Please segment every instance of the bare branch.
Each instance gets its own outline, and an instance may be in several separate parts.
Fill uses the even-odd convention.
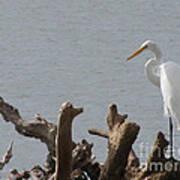
[[[88,131],[91,135],[95,135],[106,138],[109,138],[109,134],[108,131],[103,130],[94,128],[89,129]]]
[[[2,161],[0,163],[0,170],[2,170],[6,163],[7,164],[9,162],[12,157],[12,150],[13,142],[12,142],[9,147],[7,151],[3,157]]]
[[[47,122],[45,119],[41,118],[39,114],[36,114],[35,119],[35,120],[30,121],[26,121],[22,119],[17,108],[14,107],[5,102],[1,96],[0,99],[0,112],[2,115],[2,116],[5,121],[13,123],[15,127],[16,131],[22,135],[39,139],[40,140],[44,143],[46,144],[48,149],[51,154],[55,155],[55,139],[57,128],[55,124]]]

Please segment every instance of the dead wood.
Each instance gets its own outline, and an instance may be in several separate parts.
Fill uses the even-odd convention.
[[[134,142],[138,134],[140,128],[137,124],[129,122],[126,122],[121,125],[117,124],[113,127],[111,132],[109,135],[109,140],[108,145],[109,143],[108,151],[108,155],[104,165],[104,168],[101,175],[100,180],[118,180],[122,178],[123,178],[127,164],[129,153],[131,151],[132,145]]]
[[[150,154],[146,164],[145,168],[142,169],[135,178],[135,179],[142,180],[150,179],[157,180],[171,180],[171,179],[175,180],[179,180],[180,178],[180,162],[174,159],[168,159],[165,157],[165,153],[168,145],[169,144],[164,135],[162,132],[158,132],[156,140],[153,146],[152,152]]]
[[[158,163],[162,163],[164,164],[166,160],[164,153],[164,151],[168,144],[168,142],[165,138],[163,134],[164,133],[159,132],[153,146],[152,152],[151,152],[147,161],[146,167],[140,172],[138,176],[140,176],[137,178],[142,179],[151,174],[154,170],[150,168],[153,168],[152,165]],[[159,172],[160,170],[161,169],[157,170],[155,170]]]
[[[7,151],[4,155],[2,161],[0,161],[0,169],[1,171],[8,162],[9,162],[12,157],[12,150],[13,142],[12,142],[9,147]]]
[[[55,140],[56,132],[57,128],[55,124],[47,122],[45,119],[41,118],[39,114],[36,114],[35,119],[36,120],[28,121],[23,120],[19,113],[18,109],[5,102],[1,96],[0,98],[0,113],[1,113],[3,118],[5,121],[13,123],[15,127],[16,131],[22,135],[39,139],[40,140],[44,143],[46,144],[48,149],[51,154],[55,155]]]
[[[129,170],[133,168],[139,168],[140,163],[139,160],[139,159],[136,155],[133,149],[133,147],[129,154],[127,168]],[[101,136],[99,137],[107,138],[108,140],[109,136],[109,132],[105,130],[93,128],[91,128],[88,130],[89,134],[94,135]]]
[[[89,134],[94,135],[101,136],[99,137],[109,138],[109,132],[104,130],[93,128],[89,128],[91,129],[88,129]]]
[[[115,125],[116,124],[118,123],[120,126],[124,121],[125,123],[125,119],[127,119],[128,115],[126,114],[122,115],[118,114],[117,106],[114,104],[110,104],[108,108],[108,113],[106,121],[107,121],[107,126],[110,132]]]
[[[56,165],[55,180],[70,180],[71,175],[72,171],[72,150],[73,146],[72,139],[72,122],[75,117],[76,116],[82,112],[83,112],[83,109],[81,108],[74,108],[71,103],[67,102],[62,105],[59,112],[60,112],[59,117],[57,128],[56,148]]]
[[[164,152],[165,154],[166,147],[167,147],[169,143],[168,142],[165,138],[164,134],[162,132],[158,132],[156,141],[155,142],[153,146],[153,148],[151,154],[150,154],[148,159],[147,162],[147,167],[150,167],[151,162],[164,162],[166,160],[165,156]]]
[[[126,120],[128,116],[127,114],[122,115],[118,114],[117,106],[114,104],[110,104],[108,107],[108,111],[106,120],[108,129],[108,131],[94,128],[89,129],[88,132],[93,135],[97,135],[101,137],[108,138],[109,138],[109,131],[111,131],[114,126],[118,123],[120,125],[125,122],[125,118]]]
[[[89,129],[89,133],[91,134],[100,136],[108,139],[108,146],[109,144],[108,151],[108,156],[105,163],[103,171],[102,171],[100,179],[107,179],[111,180],[111,179],[115,180],[123,176],[125,171],[125,169],[131,170],[133,166],[134,167],[138,167],[139,165],[139,160],[136,156],[132,148],[131,147],[134,141],[133,140],[131,145],[129,145],[130,149],[124,153],[125,157],[126,158],[122,158],[123,150],[123,147],[118,147],[120,146],[124,146],[122,142],[125,140],[120,140],[120,136],[122,136],[122,132],[127,135],[129,134],[122,131],[124,130],[120,130],[121,126],[123,126],[124,123],[126,118],[127,118],[127,114],[122,115],[118,114],[117,106],[114,104],[110,104],[108,108],[108,113],[106,121],[108,127],[108,131],[97,129]],[[134,131],[134,137],[132,133],[132,135],[132,141],[135,136],[135,139],[139,130],[139,126],[136,125],[136,131]],[[121,163],[121,168],[117,162],[119,160],[123,160]],[[118,156],[119,154],[120,158],[118,160]],[[122,153],[120,156],[119,152],[121,152]],[[131,133],[132,132],[129,132],[130,135]],[[114,174],[111,172],[115,172]]]
[[[79,142],[73,150],[72,157],[73,155],[72,164],[72,169],[74,170],[80,168],[81,168],[92,162],[95,158],[94,154],[93,156],[92,154],[92,150],[93,144],[89,144],[84,138],[81,142],[80,144]]]
[[[35,120],[29,121],[23,120],[17,109],[7,103],[0,97],[0,111],[5,121],[13,123],[17,132],[25,136],[37,138],[47,145],[49,151],[48,160],[51,171],[41,168],[40,166],[36,166],[32,169],[21,174],[20,175],[16,169],[11,170],[8,177],[9,180],[20,178],[28,179],[31,178],[37,180],[41,179],[45,180],[49,179],[54,180],[68,180],[72,179],[79,180],[84,180],[89,178],[93,180],[119,180],[121,179],[126,180],[180,180],[180,162],[174,159],[167,159],[165,156],[165,149],[167,148],[168,142],[165,138],[163,133],[159,132],[148,160],[146,166],[141,169],[139,167],[139,160],[133,150],[132,146],[138,134],[140,127],[135,123],[129,122],[125,122],[127,115],[122,115],[118,114],[117,106],[115,104],[111,104],[108,109],[107,122],[108,130],[94,129],[89,129],[89,133],[95,135],[106,138],[108,141],[108,154],[104,165],[100,167],[99,163],[94,161],[95,157],[92,153],[93,144],[89,144],[86,140],[82,140],[82,142],[77,144],[73,143],[71,131],[73,118],[82,112],[82,108],[74,108],[71,103],[65,103],[61,106],[58,123],[58,127],[54,124],[48,122],[36,113]],[[0,163],[0,170],[8,162],[12,155],[12,143],[3,159]],[[55,142],[56,132],[57,136],[56,143],[57,141],[56,152],[57,161],[56,174],[53,169],[55,165],[53,158],[55,155]]]
[[[84,177],[85,178],[85,175],[82,174],[85,172],[89,178],[94,180],[98,180],[98,179],[100,172],[100,165],[98,162],[94,162],[95,159],[95,155],[92,154],[92,149],[93,145],[92,143],[90,144],[84,139],[83,138],[82,142],[77,144],[76,148],[73,149],[73,177],[76,177],[78,180],[77,176],[80,180],[81,178],[79,177]]]
[[[32,178],[34,180],[46,180],[47,179],[47,175],[45,171],[38,165],[36,166],[34,166],[29,173],[31,179]]]

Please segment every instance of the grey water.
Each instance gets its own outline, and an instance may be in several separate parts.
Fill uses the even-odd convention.
[[[125,61],[127,57],[142,44],[144,40],[151,39],[155,41],[161,49],[165,60],[172,60],[180,64],[180,14],[179,10],[180,4],[180,0],[162,0],[154,1],[138,0],[132,1],[122,0],[118,1],[114,0],[83,0],[41,1],[7,0],[5,1],[0,1],[0,95],[8,102],[19,109],[21,116],[26,120],[33,120],[35,113],[40,113],[42,117],[53,123],[57,123],[58,110],[62,103],[66,101],[72,102],[75,107],[83,107],[85,111],[74,120],[73,129],[73,139],[77,142],[84,138],[94,143],[93,151],[98,161],[104,161],[106,157],[107,145],[107,141],[101,138],[89,135],[88,128],[99,128],[106,129],[106,118],[108,105],[111,103],[117,104],[119,112],[123,114],[127,113],[128,117],[127,121],[133,121],[139,124],[141,127],[140,133],[134,145],[134,149],[143,163],[150,152],[158,131],[163,131],[168,139],[168,121],[163,114],[163,104],[159,89],[153,86],[147,79],[144,74],[144,63],[152,54],[146,51],[130,62]],[[11,141],[14,141],[13,152],[13,157],[9,163],[0,174],[1,179],[5,179],[10,168],[16,168],[21,171],[24,169],[29,169],[38,164],[42,165],[46,158],[47,152],[46,146],[37,140],[21,136],[15,130],[12,124],[4,122],[0,116],[0,158],[3,156]],[[180,139],[179,132],[175,130],[175,151],[177,157],[180,158]]]

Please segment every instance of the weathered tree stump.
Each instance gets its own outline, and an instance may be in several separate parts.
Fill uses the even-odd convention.
[[[132,148],[132,144],[133,144],[138,134],[139,130],[140,127],[137,124],[129,122],[124,122],[120,127],[117,123],[113,128],[113,129],[110,133],[109,140],[108,145],[109,143],[108,151],[108,155],[104,165],[104,168],[101,175],[100,180],[118,180],[124,177],[125,171],[127,165],[129,153],[130,152]]]
[[[124,176],[125,170],[128,166],[137,166],[139,165],[139,161],[134,152],[132,149],[132,145],[134,142],[139,131],[139,127],[137,124],[129,122],[125,124],[125,119],[127,118],[127,114],[123,115],[118,114],[117,106],[114,104],[110,104],[108,108],[108,113],[106,121],[107,121],[108,131],[96,129],[89,129],[89,133],[91,134],[100,136],[108,139],[108,155],[104,165],[104,167],[101,173],[100,180],[118,180]]]

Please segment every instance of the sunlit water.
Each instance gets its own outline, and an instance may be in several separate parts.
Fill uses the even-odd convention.
[[[0,2],[0,95],[7,101],[19,109],[21,114],[24,119],[29,120],[33,119],[35,113],[39,113],[50,122],[57,122],[58,109],[64,101],[70,101],[77,107],[84,106],[84,113],[75,119],[73,126],[73,140],[80,141],[83,137],[94,144],[94,152],[98,161],[104,161],[106,156],[107,146],[107,140],[98,137],[90,136],[87,131],[90,127],[106,129],[106,120],[107,108],[110,103],[116,103],[120,113],[128,113],[129,116],[128,121],[133,121],[138,123],[141,127],[140,133],[133,148],[140,157],[143,163],[146,157],[149,153],[154,140],[158,131],[160,130],[167,134],[168,130],[168,121],[163,115],[163,108],[162,99],[158,88],[152,86],[147,80],[144,74],[144,63],[152,54],[147,52],[139,56],[131,62],[126,62],[125,60],[131,52],[135,50],[145,39],[154,39],[159,45],[164,55],[165,59],[171,59],[179,64],[180,50],[180,12],[179,14],[180,1],[176,0],[171,0],[147,1],[143,0],[129,1],[102,0],[98,1],[92,0],[74,1],[70,0],[56,1],[39,1],[8,0]],[[0,172],[1,180],[5,178],[10,168],[25,169],[30,169],[34,165],[43,163],[47,154],[46,146],[39,141],[22,136],[16,133],[12,124],[4,122],[1,117],[0,136],[0,155],[2,157],[11,141],[14,141],[13,153],[13,157],[9,164]],[[175,147],[178,148],[180,144],[179,136],[179,132],[175,132],[176,136]],[[176,154],[180,159],[180,155],[176,150]]]

